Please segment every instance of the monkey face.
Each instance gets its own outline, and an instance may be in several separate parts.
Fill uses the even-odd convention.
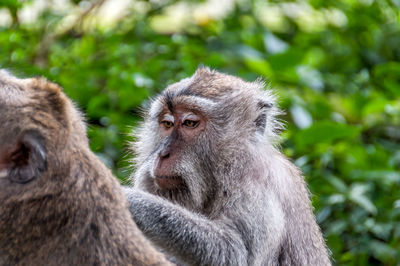
[[[178,188],[185,185],[181,176],[177,175],[175,168],[176,163],[180,161],[187,149],[191,149],[197,138],[206,127],[207,122],[203,115],[197,112],[187,109],[183,106],[177,106],[172,110],[163,110],[158,119],[160,127],[161,136],[164,138],[157,152],[153,174],[155,179],[155,182],[159,188],[169,190]]]
[[[259,150],[260,143],[266,143],[275,135],[275,131],[278,127],[274,117],[279,111],[273,106],[274,98],[268,91],[263,92],[259,89],[265,85],[258,81],[250,83],[235,77],[216,72],[205,68],[199,68],[191,78],[182,80],[166,88],[162,94],[153,101],[144,122],[136,133],[137,140],[134,144],[133,150],[137,155],[134,162],[137,168],[135,174],[135,186],[179,203],[190,209],[201,209],[210,199],[212,194],[221,193],[223,184],[231,182],[229,173],[239,173],[248,152],[252,150]]]
[[[202,197],[204,190],[208,189],[207,183],[209,178],[204,174],[203,155],[208,153],[204,150],[207,148],[203,140],[207,136],[206,129],[209,127],[207,114],[201,110],[198,106],[191,105],[187,105],[184,98],[169,103],[161,96],[158,101],[153,107],[154,116],[149,125],[151,129],[152,142],[151,153],[138,167],[135,181],[137,186],[143,186],[157,194],[168,198],[177,202],[184,202],[193,206],[198,205],[203,201]]]

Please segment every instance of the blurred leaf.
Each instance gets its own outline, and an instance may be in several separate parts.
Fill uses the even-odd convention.
[[[309,112],[304,108],[299,105],[295,104],[290,109],[291,114],[293,118],[294,123],[301,129],[304,129],[310,127],[312,124],[313,120]]]
[[[269,64],[265,61],[261,59],[249,59],[251,58],[243,60],[248,68],[258,74],[268,78],[272,78],[273,76],[273,72]]]
[[[356,170],[351,171],[350,176],[354,179],[362,180],[377,181],[385,183],[389,186],[394,185],[400,185],[400,172],[398,171],[382,170],[371,170],[365,171],[354,169]]]
[[[347,225],[346,221],[342,220],[338,220],[331,223],[328,229],[328,234],[337,235],[339,235],[343,233],[347,226]]]
[[[300,64],[304,56],[304,54],[302,51],[293,49],[286,50],[288,51],[268,56],[267,60],[268,62],[271,66],[274,71],[280,71],[278,72],[284,71],[289,69],[293,69],[298,65]]]
[[[97,119],[108,114],[109,110],[108,105],[109,107],[109,100],[107,96],[105,95],[97,95],[90,99],[86,109],[86,112],[89,117],[95,118]]]
[[[277,37],[273,34],[268,32],[263,35],[264,44],[267,51],[272,54],[282,53],[286,51],[289,47],[289,45]]]
[[[377,259],[378,258],[386,258],[384,257],[394,258],[397,254],[398,256],[398,250],[395,249],[391,247],[385,243],[380,241],[374,240],[370,243],[370,245],[371,251]]]
[[[354,184],[351,188],[349,192],[349,198],[354,202],[358,204],[367,211],[374,215],[378,212],[375,206],[372,202],[365,194],[369,189],[367,185],[363,184]]]
[[[342,180],[337,177],[333,176],[326,177],[326,179],[334,186],[336,190],[344,194],[345,192],[346,194],[348,189],[347,186]]]
[[[311,127],[304,129],[298,132],[295,137],[300,149],[303,149],[311,145],[323,143],[329,144],[336,140],[343,139],[350,139],[354,138],[358,136],[360,131],[359,129],[353,126],[346,125],[333,123],[329,121],[315,122]]]

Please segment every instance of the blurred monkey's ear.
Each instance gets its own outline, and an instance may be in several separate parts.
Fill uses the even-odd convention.
[[[38,177],[42,172],[46,170],[47,164],[47,156],[43,137],[37,130],[29,130],[22,133],[19,137],[16,142],[9,146],[5,149],[0,151],[0,178],[7,178],[13,182],[23,184],[27,183]]]

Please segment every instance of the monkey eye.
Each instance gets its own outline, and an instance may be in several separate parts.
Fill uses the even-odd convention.
[[[171,121],[167,120],[164,120],[160,122],[164,125],[164,127],[168,129],[173,127],[174,125],[175,124]]]
[[[195,128],[199,123],[199,121],[190,120],[186,119],[183,123],[184,126],[191,128]]]

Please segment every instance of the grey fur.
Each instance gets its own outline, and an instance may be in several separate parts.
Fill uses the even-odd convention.
[[[170,86],[159,97],[154,100],[142,126],[135,133],[137,140],[132,146],[137,155],[135,159],[136,170],[134,177],[134,188],[125,188],[133,217],[140,229],[157,245],[170,255],[189,265],[330,265],[329,253],[312,211],[308,190],[300,172],[275,146],[277,133],[281,127],[275,118],[280,112],[275,103],[275,99],[270,90],[264,90],[264,84],[259,81],[250,83],[235,77],[200,67],[193,76]],[[193,143],[185,143],[177,161],[172,167],[172,171],[184,179],[186,187],[179,190],[167,191],[159,189],[154,181],[154,173],[159,157],[159,153],[164,149],[169,137],[161,137],[158,116],[168,102],[168,108],[174,108],[174,105],[182,105],[199,110],[207,119],[206,128]]]

